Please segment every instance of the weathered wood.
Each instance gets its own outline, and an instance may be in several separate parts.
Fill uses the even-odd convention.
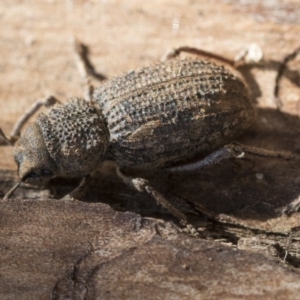
[[[282,213],[287,206],[299,199],[300,191],[299,165],[292,162],[247,156],[245,161],[229,162],[198,172],[170,175],[166,172],[142,174],[176,207],[187,214],[193,225],[201,231],[198,239],[178,232],[168,213],[146,195],[142,195],[128,189],[116,175],[112,166],[107,164],[92,177],[88,196],[80,202],[62,202],[55,200],[73,189],[78,182],[71,180],[54,180],[47,189],[20,188],[9,202],[0,201],[0,299],[62,299],[68,295],[73,299],[154,298],[195,299],[199,298],[210,299],[294,299],[299,296],[299,213],[288,217]],[[212,1],[206,3],[186,1],[178,3],[163,1],[144,3],[97,2],[87,1],[43,2],[33,0],[29,2],[10,1],[1,3],[0,92],[1,127],[6,134],[11,131],[16,120],[35,101],[51,93],[64,102],[70,97],[83,95],[84,89],[72,56],[71,33],[91,48],[90,56],[98,71],[111,77],[142,65],[147,65],[160,58],[165,51],[181,45],[193,46],[224,55],[231,59],[242,49],[256,42],[263,48],[265,60],[258,66],[239,66],[258,106],[258,116],[255,125],[238,140],[244,144],[276,150],[300,151],[299,129],[300,125],[299,59],[290,62],[284,74],[279,95],[283,104],[282,113],[277,111],[273,95],[276,72],[283,58],[299,46],[300,6],[292,1],[252,4]],[[17,182],[16,167],[11,157],[11,149],[7,146],[0,148],[0,198]],[[213,214],[209,220],[201,214],[203,208]]]

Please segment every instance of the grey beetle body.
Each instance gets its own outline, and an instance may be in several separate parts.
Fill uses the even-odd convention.
[[[17,123],[10,138],[6,137],[0,127],[0,135],[9,145],[15,145],[14,156],[17,163],[20,180],[3,198],[7,199],[22,182],[38,183],[52,177],[82,177],[81,184],[65,197],[69,199],[79,198],[88,177],[104,160],[114,160],[117,166],[116,173],[127,185],[139,192],[145,192],[163,206],[183,224],[188,225],[187,217],[172,205],[158,191],[153,188],[148,180],[138,177],[131,177],[123,173],[123,169],[141,169],[166,168],[170,171],[190,171],[210,166],[226,159],[244,157],[245,153],[253,155],[299,161],[299,156],[283,151],[274,151],[240,144],[232,141],[253,123],[255,116],[255,110],[248,95],[248,91],[241,79],[224,68],[209,61],[195,60],[168,60],[168,61],[139,69],[106,81],[95,91],[89,86],[88,100],[75,98],[65,105],[55,105],[45,114],[41,113],[33,124],[28,127],[15,144],[19,132],[24,124],[40,105],[53,105],[57,100],[53,97],[49,97],[33,106]],[[206,53],[195,48],[183,47],[172,52],[167,58],[175,57],[182,51],[201,55]],[[208,57],[214,58],[230,65],[235,65],[231,61],[208,53]],[[300,208],[297,203],[291,210]],[[86,66],[84,66],[85,74],[88,83]],[[193,158],[201,160],[187,162]],[[82,53],[78,50],[78,55],[82,58]],[[281,75],[276,80],[277,87]],[[212,215],[205,210],[203,214]]]
[[[230,142],[250,126],[254,118],[254,111],[245,86],[241,80],[225,69],[209,61],[193,60],[171,60],[166,62],[143,68],[104,82],[93,94],[93,101],[89,103],[82,99],[74,99],[66,105],[56,105],[46,114],[40,114],[35,122],[22,135],[16,146],[15,157],[22,180],[35,181],[51,176],[74,177],[83,177],[94,171],[103,160],[112,159],[121,167],[144,169],[163,167],[202,154],[208,154]]]

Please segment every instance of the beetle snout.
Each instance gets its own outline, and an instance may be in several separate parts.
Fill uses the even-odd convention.
[[[46,163],[45,161],[37,159],[34,151],[25,151],[22,146],[14,148],[14,158],[16,163],[18,167],[18,175],[22,182],[27,182],[33,184],[39,185],[44,183],[48,179],[54,177],[54,173],[51,169]]]

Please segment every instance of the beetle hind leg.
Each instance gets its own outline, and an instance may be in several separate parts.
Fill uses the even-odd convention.
[[[212,153],[208,155],[203,159],[189,164],[185,164],[177,166],[165,168],[167,170],[172,172],[193,171],[198,170],[209,167],[213,165],[219,164],[221,161],[234,158],[237,159],[242,159],[248,154],[256,156],[267,157],[277,159],[289,160],[300,161],[300,156],[288,151],[277,151],[271,150],[250,146],[244,145],[237,142],[233,142],[227,145],[226,145]]]

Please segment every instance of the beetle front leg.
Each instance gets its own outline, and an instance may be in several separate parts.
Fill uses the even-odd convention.
[[[118,176],[121,178],[126,185],[134,189],[139,192],[146,192],[161,205],[167,209],[173,216],[180,220],[180,221],[183,225],[187,225],[187,219],[185,215],[178,210],[170,203],[157,191],[150,185],[149,181],[143,178],[134,178],[127,176],[123,173],[122,172],[118,166],[116,170]]]
[[[7,137],[4,133],[0,127],[0,139],[2,139],[1,145],[6,144],[12,146],[14,145],[15,141],[13,141],[13,139],[9,137]]]
[[[61,103],[53,96],[49,96],[36,102],[22,115],[13,128],[11,134],[10,132],[10,137],[6,137],[3,132],[1,128],[0,129],[0,138],[1,138],[8,144],[12,146],[14,145],[19,138],[21,130],[31,117],[43,106],[48,107],[52,106],[57,103]]]
[[[85,196],[87,192],[88,182],[90,179],[90,175],[86,175],[88,176],[83,177],[80,182],[78,186],[68,194],[66,195],[62,198],[59,200],[67,201],[65,200],[70,200],[72,201],[76,199],[80,199]]]

